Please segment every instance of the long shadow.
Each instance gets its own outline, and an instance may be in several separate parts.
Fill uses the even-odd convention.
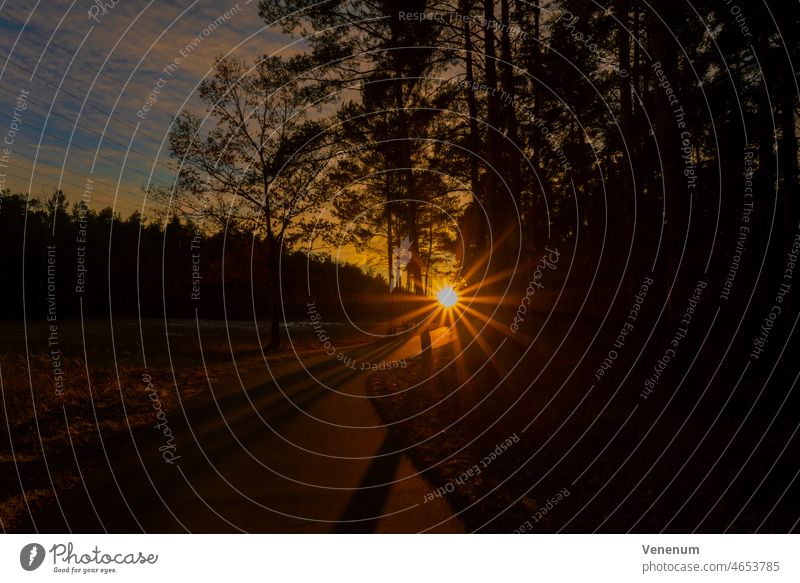
[[[330,362],[326,361],[308,368],[317,379],[311,379],[305,370],[288,374],[266,382],[250,390],[219,400],[219,411],[212,401],[186,413],[201,443],[206,456],[212,460],[235,444],[231,429],[239,441],[245,444],[265,431],[265,423],[274,428],[286,423],[300,415],[318,401],[332,394],[329,388],[321,384],[332,385],[347,381],[356,372],[345,367],[338,361]],[[188,455],[182,460],[181,467],[188,475],[196,465],[205,465],[204,455]],[[148,432],[143,440],[136,442],[140,449],[156,448],[162,437],[155,432]],[[389,354],[395,347],[394,343],[369,350],[368,354]],[[201,424],[215,420],[219,422],[215,428],[209,431],[196,431]],[[176,426],[180,426],[184,433],[188,433],[185,420],[176,418]],[[241,410],[243,414],[238,418],[230,419],[229,414]],[[230,429],[220,421],[220,412],[227,419]],[[142,468],[136,463],[132,470],[137,472]],[[276,396],[280,398],[271,404],[269,398]],[[169,469],[156,465],[156,471]],[[284,394],[277,388],[280,384]]]
[[[304,371],[288,374],[258,386],[257,397],[251,389],[246,395],[238,394],[235,400],[226,400],[225,407],[219,405],[223,416],[243,407],[241,418],[227,420],[231,429],[220,422],[214,430],[203,432],[200,436],[205,445],[204,450],[207,456],[212,459],[235,443],[230,431],[233,430],[236,438],[244,444],[263,433],[265,429],[265,423],[274,429],[296,418],[318,401],[333,394],[327,385],[333,386],[345,382],[358,372],[343,366],[340,362],[336,361],[332,364],[325,361],[307,369],[315,375],[313,379]],[[192,411],[190,418],[192,425],[196,426],[210,419],[218,419],[220,413],[211,402],[214,414],[209,416],[210,411],[203,411],[199,419],[196,411]],[[393,341],[390,345],[384,345],[370,350],[364,354],[374,355],[389,354],[397,345]],[[185,458],[182,467],[185,471],[191,471],[192,466],[206,463],[202,456],[197,455],[192,461]],[[270,403],[269,396],[280,396],[276,402]],[[290,389],[291,384],[297,385],[299,380],[303,383]],[[278,388],[279,382],[283,390],[283,395]],[[159,437],[150,435],[151,440]]]
[[[332,532],[341,534],[350,533],[374,533],[386,503],[392,484],[393,478],[400,461],[400,443],[391,431],[387,431],[386,437],[354,493],[347,507]]]
[[[265,432],[265,422],[274,428],[295,419],[316,402],[332,394],[326,385],[336,386],[361,372],[347,367],[334,358],[277,377],[250,389],[218,399],[199,403],[186,411],[187,420],[194,428],[200,443],[191,443],[179,465],[187,477],[212,470],[207,465],[221,459],[237,444],[231,432],[245,445]],[[150,427],[135,431],[135,442],[117,443],[113,457],[116,462],[113,470],[133,508],[163,507],[152,486],[142,473],[142,467],[132,447],[148,457],[163,443],[163,436]],[[115,532],[138,532],[119,494],[110,496],[116,489],[107,487],[109,475],[107,466],[85,477],[91,492],[104,492],[103,499],[95,500],[106,527]],[[71,525],[80,531],[101,532],[100,526],[87,504],[85,493],[62,500]],[[377,359],[389,354],[408,339],[400,339],[359,348],[349,353],[361,360]],[[38,527],[51,532],[65,531],[63,520],[54,504],[41,510],[35,518]],[[176,479],[175,467],[148,463],[148,471],[157,488],[170,483]],[[170,420],[176,435],[187,435],[189,430],[182,415]],[[391,480],[391,473],[386,480],[370,481],[361,486],[381,484]],[[389,443],[386,439],[379,453],[390,453]],[[32,524],[21,526],[22,531],[31,531],[36,528]],[[198,431],[202,425],[214,423],[214,427]],[[221,414],[229,421],[230,429],[220,419]],[[205,456],[193,450],[202,446]],[[110,517],[108,511],[113,505],[114,511]],[[76,513],[81,518],[74,522]],[[262,419],[255,412],[260,411]]]
[[[290,387],[299,382],[310,382],[319,388],[319,383],[314,379],[321,380],[329,385],[331,380],[342,378],[361,371],[351,369],[335,358],[331,358],[324,361],[297,371],[278,376],[247,390],[206,402],[192,408],[192,418],[194,422],[201,422],[210,417],[216,417],[219,413],[218,408],[224,412],[234,410],[251,402],[255,404],[259,399],[281,393],[278,387],[283,388],[283,399],[299,396],[304,391],[308,391],[309,387],[291,392]],[[406,342],[406,338],[387,342],[382,342],[375,346],[364,347],[345,354],[356,354],[361,359],[385,356]],[[327,373],[337,370],[338,374],[326,377]]]

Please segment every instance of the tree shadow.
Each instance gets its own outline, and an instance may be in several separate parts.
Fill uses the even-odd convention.
[[[380,519],[393,483],[393,478],[399,464],[401,456],[399,441],[391,431],[387,431],[386,437],[360,482],[339,521],[332,532],[341,534],[350,533],[373,533]]]

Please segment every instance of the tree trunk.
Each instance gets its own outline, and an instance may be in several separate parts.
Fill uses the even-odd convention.
[[[501,41],[503,98],[501,102],[503,114],[503,126],[506,133],[504,144],[506,175],[511,191],[512,198],[518,213],[520,209],[520,199],[522,186],[516,111],[516,102],[515,81],[510,34],[510,17],[509,0],[501,0],[501,20],[502,30]]]
[[[620,122],[623,141],[623,166],[622,170],[623,184],[626,190],[626,195],[630,195],[633,188],[631,170],[633,163],[631,151],[634,140],[634,135],[630,76],[618,74],[618,88],[620,92]],[[619,22],[617,32],[619,68],[629,73],[631,69],[630,58],[630,40],[627,26],[629,19],[629,0],[617,0],[616,5],[617,18]]]
[[[486,158],[488,165],[485,175],[485,185],[486,207],[492,229],[492,236],[496,239],[502,237],[502,231],[504,227],[497,185],[497,174],[499,170],[499,150],[498,145],[501,128],[496,61],[495,38],[493,28],[496,24],[493,0],[484,0],[484,18],[486,23],[484,27],[485,71],[485,84],[487,88],[487,121]],[[501,253],[496,241],[488,241],[492,249],[486,249],[486,253],[491,252],[493,261],[497,266],[497,260]],[[502,269],[499,265],[497,271]]]
[[[469,13],[469,3],[465,1],[462,4],[462,14],[464,21],[465,61],[466,73],[465,80],[467,85],[465,91],[467,101],[469,120],[470,168],[470,182],[473,198],[477,200],[479,187],[478,182],[478,160],[477,155],[480,149],[480,138],[477,120],[477,105],[473,86],[474,82],[473,61],[473,48],[470,25],[468,21]]]
[[[393,257],[394,253],[393,228],[392,230],[393,219],[391,202],[392,200],[390,174],[387,170],[384,174],[384,180],[386,200],[385,214],[387,229],[387,254],[388,274],[389,290],[387,334],[392,335],[396,333],[396,312],[395,297],[394,291],[399,284],[395,279]],[[385,166],[388,170],[388,161],[385,161]]]
[[[631,213],[632,204],[627,204],[628,200],[633,201],[635,196],[635,167],[634,152],[635,132],[633,116],[632,100],[630,42],[629,32],[627,28],[629,22],[630,0],[616,0],[616,15],[618,20],[617,35],[618,63],[619,61],[618,86],[620,94],[620,124],[622,147],[622,157],[619,169],[623,191],[622,199],[627,202],[619,205],[621,225],[633,225]],[[635,278],[639,277],[638,270],[632,269],[628,272],[627,281],[628,293],[632,296],[635,292]],[[632,259],[638,263],[638,256]]]
[[[411,153],[409,125],[402,96],[402,85],[397,90],[398,132],[400,140],[400,148],[402,172],[405,180],[406,215],[406,229],[410,242],[411,258],[407,266],[407,273],[412,285],[413,293],[418,294],[422,293],[422,267],[419,248],[419,235],[417,221],[417,203],[414,186],[413,165]]]
[[[270,322],[271,335],[270,340],[270,350],[277,351],[280,347],[281,342],[280,333],[280,323],[282,315],[281,304],[281,283],[280,279],[281,251],[272,228],[272,220],[269,202],[269,194],[270,180],[265,170],[263,176],[264,197],[262,207],[264,215],[266,235],[268,247],[268,269],[271,273]],[[266,167],[262,159],[262,168]]]
[[[424,294],[426,295],[430,294],[430,269],[432,261],[433,232],[433,222],[431,222],[429,226],[429,241],[427,257],[426,265],[425,282],[425,287]]]
[[[783,170],[783,178],[781,187],[784,213],[784,239],[787,244],[791,244],[792,234],[797,230],[798,210],[798,170],[797,166],[798,144],[795,127],[795,79],[790,63],[786,62],[782,67],[783,77],[783,86],[780,91],[781,109],[781,166]]]
[[[279,350],[281,345],[280,324],[282,317],[281,286],[280,268],[281,266],[281,250],[274,240],[274,236],[269,238],[273,240],[269,243],[269,263],[271,274],[270,320],[270,350],[275,351]]]
[[[483,202],[480,190],[478,157],[481,150],[481,139],[478,126],[478,120],[477,103],[474,88],[473,46],[470,25],[468,19],[470,12],[471,4],[470,0],[462,0],[461,9],[464,20],[465,66],[465,79],[466,83],[465,92],[467,102],[469,119],[469,141],[470,187],[472,192],[473,204],[479,204]],[[484,224],[479,221],[473,221],[476,227],[471,233],[471,237],[477,244],[478,248],[483,248],[486,237],[486,230]],[[463,263],[470,266],[475,258],[470,251],[473,247],[465,240]]]
[[[770,227],[767,223],[769,214],[766,207],[775,195],[775,170],[776,162],[773,150],[775,137],[773,131],[773,113],[768,92],[770,88],[770,83],[776,81],[769,77],[770,67],[769,32],[762,26],[757,33],[756,49],[761,66],[760,71],[761,76],[757,81],[757,117],[759,121],[757,130],[758,150],[758,185],[753,202],[755,206],[755,226],[754,233],[757,244],[765,243],[767,233]],[[774,265],[780,260],[771,258]]]
[[[643,85],[641,82],[640,71],[641,47],[640,28],[641,12],[638,0],[634,0],[633,5],[633,59],[631,64],[629,80],[629,88],[637,95],[637,99],[641,98],[643,90]],[[640,167],[641,160],[639,154],[641,149],[642,137],[636,130],[639,122],[639,104],[633,101],[632,105],[631,118],[633,142],[630,147],[634,168],[639,171],[640,181],[644,173]],[[644,184],[640,184],[638,188],[642,192],[644,189]]]
[[[539,0],[532,3],[533,13],[534,39],[531,45],[532,51],[530,70],[531,74],[534,119],[539,120],[541,113],[541,105],[542,93],[540,89],[540,63],[541,57],[540,42],[540,33],[541,11]],[[537,241],[539,231],[537,223],[537,217],[534,211],[538,197],[531,193],[531,216],[529,221],[527,238],[533,248],[539,248],[543,242]],[[541,177],[541,136],[539,131],[532,131],[531,136],[531,147],[533,151],[532,164],[535,175]],[[549,194],[545,188],[547,181],[542,182],[542,191],[539,196],[544,197]],[[538,180],[534,185],[534,189],[539,186]]]
[[[680,167],[680,140],[673,116],[674,105],[669,103],[668,96],[657,83],[654,87],[656,108],[655,121],[655,130],[660,158],[660,169],[663,180],[665,212],[664,220],[665,244],[662,251],[666,255],[664,272],[665,286],[675,275],[677,262],[676,257],[683,239],[679,234],[681,214],[685,207],[684,202],[689,196],[681,179],[682,175]],[[652,14],[650,26],[651,53],[655,61],[659,63],[666,79],[675,92],[679,89],[677,74],[677,51],[674,40],[670,34],[674,20],[674,6],[665,3],[661,8],[662,22],[656,14]],[[668,301],[667,311],[669,321],[674,320],[676,302],[673,294]]]

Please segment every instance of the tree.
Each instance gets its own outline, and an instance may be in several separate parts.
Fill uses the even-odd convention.
[[[240,60],[229,58],[217,60],[212,77],[200,83],[198,94],[205,107],[203,117],[187,110],[175,118],[170,135],[170,152],[178,161],[177,185],[170,194],[170,203],[197,218],[247,231],[262,240],[270,272],[271,293],[270,297],[271,349],[280,347],[281,295],[281,259],[286,245],[299,236],[303,214],[320,206],[326,194],[318,185],[317,179],[329,161],[331,140],[324,123],[312,114],[319,111],[325,102],[324,84],[312,76],[314,60],[298,55],[290,59],[263,57],[250,67]]]

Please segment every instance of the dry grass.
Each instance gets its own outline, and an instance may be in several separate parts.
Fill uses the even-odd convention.
[[[108,322],[94,322],[83,327],[60,325],[64,384],[63,395],[56,392],[52,360],[42,339],[44,332],[32,325],[29,331],[29,346],[40,348],[27,357],[21,349],[21,325],[0,325],[0,410],[0,525],[4,530],[13,529],[22,517],[51,501],[59,493],[81,485],[74,458],[79,459],[84,474],[103,467],[104,460],[100,442],[106,448],[113,447],[115,440],[130,438],[129,432],[152,424],[152,411],[143,375],[149,374],[167,416],[193,398],[206,392],[210,383],[215,386],[236,381],[233,359],[241,372],[263,367],[264,354],[252,329],[244,326],[228,327],[211,321],[204,330],[202,360],[193,321],[171,323],[169,359],[159,322],[147,325],[144,339],[153,349],[148,352],[148,368],[142,367],[139,327],[115,322],[114,351],[106,333]],[[307,352],[319,349],[318,341],[309,330],[292,331],[295,347],[285,346],[282,352],[266,355],[271,359],[291,358],[296,352]],[[354,334],[343,329],[330,329],[339,346],[365,341],[364,336]],[[89,360],[88,366],[83,356],[84,342]]]
[[[4,493],[0,502],[0,518],[5,529],[13,528],[20,516],[27,512],[27,505],[36,508],[52,499],[55,490],[62,491],[74,486],[78,479],[72,457],[89,451],[102,434],[104,443],[112,443],[121,435],[149,424],[153,413],[138,405],[142,401],[143,391],[142,375],[146,372],[152,376],[165,411],[175,410],[178,402],[169,370],[156,370],[124,365],[116,370],[112,367],[95,367],[89,371],[81,358],[62,360],[65,381],[62,395],[55,392],[51,358],[43,354],[27,359],[17,355],[0,358],[2,373],[2,434],[0,438],[0,492]],[[207,378],[178,370],[178,382],[183,400],[190,399],[202,391]],[[91,471],[95,464],[84,465],[84,471]]]
[[[416,468],[425,471],[424,475],[435,489],[453,483],[455,487],[446,497],[455,511],[463,511],[462,518],[469,529],[478,527],[486,517],[493,516],[513,502],[510,496],[511,489],[498,486],[512,468],[517,468],[527,450],[523,444],[512,445],[483,469],[481,462],[499,444],[522,429],[517,423],[502,419],[490,427],[492,421],[500,418],[511,396],[508,392],[484,400],[473,413],[469,411],[497,384],[498,372],[489,365],[462,386],[467,377],[464,371],[455,366],[445,367],[454,357],[453,345],[449,344],[434,352],[427,361],[421,358],[408,361],[408,374],[401,376],[378,372],[370,378],[369,392],[373,396],[396,394],[392,396],[372,400],[385,423],[396,422],[401,419],[410,419],[393,426],[403,444],[414,447],[408,452]],[[454,481],[476,465],[482,468],[480,473],[457,485]],[[423,383],[416,389],[404,390],[429,376],[432,371],[439,371],[434,379]],[[536,509],[536,501],[531,497],[521,502],[528,512]]]
[[[751,455],[762,434],[740,429],[749,405],[744,392],[744,406],[727,407],[721,416],[718,403],[728,397],[723,390],[734,383],[720,382],[720,396],[709,395],[707,407],[690,418],[691,424],[683,427],[697,394],[690,395],[688,404],[680,397],[696,389],[689,386],[666,408],[677,380],[663,381],[658,401],[641,402],[638,383],[627,383],[618,394],[617,382],[598,383],[591,393],[593,367],[603,356],[588,359],[591,366],[576,369],[578,340],[574,346],[566,345],[561,356],[542,371],[548,353],[526,354],[524,362],[501,383],[502,375],[480,350],[464,353],[457,361],[461,366],[444,367],[455,357],[451,343],[434,352],[428,363],[418,358],[408,361],[407,374],[377,373],[370,378],[370,394],[382,420],[392,425],[414,464],[436,488],[455,484],[447,499],[469,530],[510,533],[530,520],[533,532],[591,532],[600,526],[603,532],[649,532],[669,526],[669,532],[684,532],[698,526],[698,521],[713,510],[699,531],[710,532],[754,532],[757,527],[782,531],[793,527],[786,513],[791,503],[783,491],[796,476],[792,461],[800,449],[796,440],[773,467],[773,461],[793,434],[797,421],[785,416],[765,438],[758,455]],[[454,481],[492,451],[495,445],[515,431],[521,439],[476,476],[459,485]],[[534,521],[533,516],[565,487],[571,495]],[[759,526],[776,500],[784,506],[772,513],[767,527]],[[658,346],[642,359],[646,363],[656,361]],[[467,377],[483,366],[482,371],[451,396]],[[697,449],[698,439],[708,431],[714,418],[713,430]],[[511,353],[504,362],[516,362],[520,355]],[[526,390],[541,370],[541,374],[531,390]],[[749,498],[755,491],[765,502]],[[534,420],[528,431],[521,430]]]

